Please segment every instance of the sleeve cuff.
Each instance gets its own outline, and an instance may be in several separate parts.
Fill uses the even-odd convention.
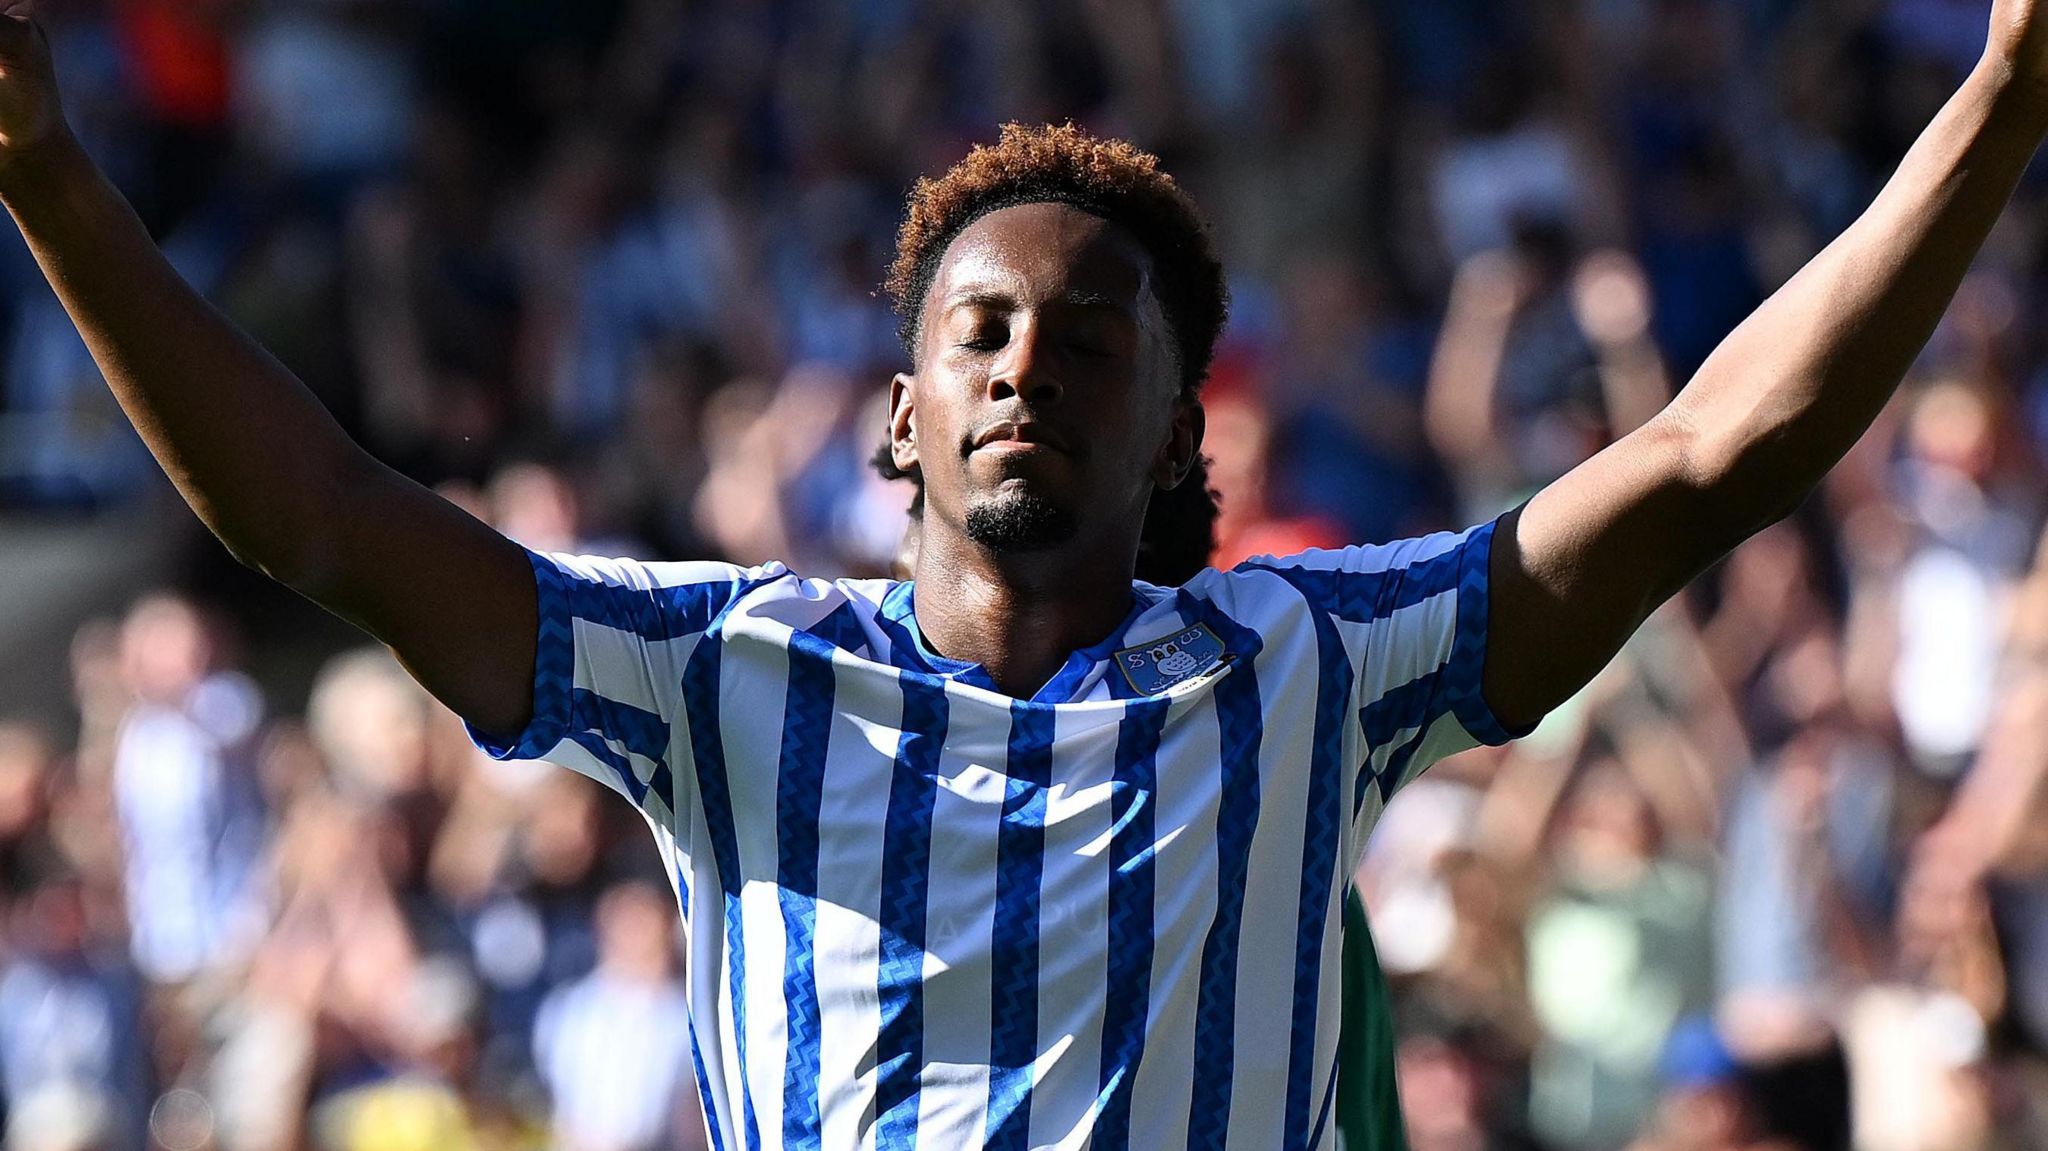
[[[526,760],[546,758],[563,739],[568,728],[575,664],[573,625],[566,582],[568,578],[548,557],[530,550],[526,552],[534,573],[537,593],[537,627],[533,680],[532,719],[509,742],[465,722],[464,726],[473,743],[492,758],[502,760]]]
[[[1449,693],[1446,701],[1461,725],[1476,740],[1485,745],[1498,746],[1532,733],[1541,719],[1513,729],[1503,725],[1485,700],[1482,688],[1487,647],[1490,594],[1489,566],[1494,533],[1499,523],[1497,519],[1476,529],[1461,549],[1457,594],[1457,624],[1448,670]]]

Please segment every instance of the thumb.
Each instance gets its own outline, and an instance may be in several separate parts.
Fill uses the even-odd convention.
[[[0,0],[0,16],[5,16],[17,22],[27,22],[33,19],[35,6],[34,0]]]

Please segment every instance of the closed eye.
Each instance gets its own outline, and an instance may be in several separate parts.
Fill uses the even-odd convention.
[[[984,320],[968,327],[958,346],[964,349],[980,352],[990,352],[999,350],[1009,342],[1010,334],[1007,324],[999,324],[990,320]]]

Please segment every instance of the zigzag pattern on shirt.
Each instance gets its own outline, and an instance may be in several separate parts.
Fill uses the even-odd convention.
[[[948,728],[949,706],[942,680],[907,672],[901,678],[903,701],[900,742],[892,772],[885,835],[890,850],[884,853],[880,913],[880,960],[877,974],[880,1022],[876,1043],[877,1065],[875,1104],[878,1147],[915,1147],[918,1126],[919,1082],[923,1061],[923,969],[925,953],[933,814],[943,734]]]
[[[786,1148],[816,1146],[822,1126],[818,1088],[821,1030],[821,1013],[814,966],[814,949],[821,813],[836,686],[830,644],[808,634],[794,633],[789,641],[789,668],[777,784],[778,898],[785,928],[783,993],[786,1005],[786,1042],[783,1082],[783,1140]]]
[[[1285,564],[1257,560],[1238,565],[1237,571],[1267,571],[1281,576],[1297,587],[1309,601],[1343,621],[1369,624],[1458,587],[1470,548],[1481,531],[1490,532],[1491,525],[1470,532],[1463,540],[1426,560],[1369,571]],[[1390,558],[1397,558],[1402,551],[1414,552],[1452,538],[1448,533],[1395,545]]]
[[[1052,706],[1015,702],[1010,705],[1011,731],[1007,748],[1005,794],[998,838],[996,906],[990,945],[991,1005],[989,1093],[985,1145],[988,1151],[1023,1151],[1028,1140],[1034,1064],[1037,1052],[1040,921],[1044,859],[1046,791],[1050,784],[1055,712]]]
[[[1310,603],[1317,645],[1319,670],[1300,878],[1292,1027],[1285,1108],[1284,1151],[1302,1151],[1310,1145],[1308,1141],[1324,941],[1343,828],[1341,782],[1345,717],[1351,700],[1354,677],[1349,658],[1332,619]]]
[[[1220,738],[1221,784],[1217,810],[1218,906],[1202,951],[1195,1033],[1194,1076],[1189,1125],[1189,1150],[1222,1151],[1228,1136],[1234,1066],[1238,948],[1251,844],[1260,809],[1260,751],[1263,741],[1263,720],[1255,664],[1265,642],[1256,632],[1228,618],[1216,605],[1181,591],[1179,608],[1210,626],[1237,657],[1236,671],[1215,686]]]
[[[1158,748],[1171,704],[1161,697],[1131,702],[1121,720],[1116,755],[1107,915],[1107,988],[1103,1014],[1096,1142],[1099,1151],[1128,1151],[1132,1094],[1144,1050],[1155,936],[1154,816]]]

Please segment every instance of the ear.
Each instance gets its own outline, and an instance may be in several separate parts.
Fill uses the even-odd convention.
[[[1206,412],[1197,399],[1177,399],[1168,438],[1155,461],[1152,471],[1153,482],[1162,490],[1172,490],[1182,483],[1193,468],[1202,444],[1206,425]]]
[[[889,395],[890,426],[892,459],[897,468],[907,473],[915,474],[919,467],[915,417],[914,390],[915,376],[898,372],[891,380]]]

